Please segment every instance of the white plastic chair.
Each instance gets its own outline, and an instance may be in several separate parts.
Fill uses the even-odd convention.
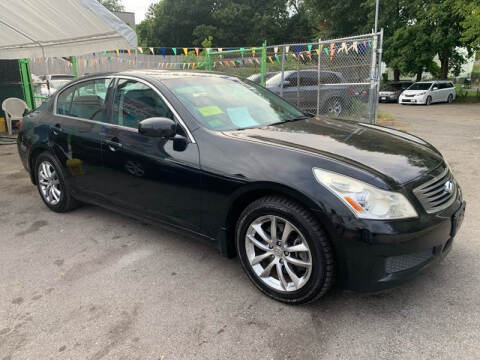
[[[23,120],[23,115],[27,107],[26,103],[22,99],[16,98],[8,98],[3,101],[2,105],[2,109],[5,113],[6,117],[6,121],[8,129],[8,134],[12,136],[12,120]]]

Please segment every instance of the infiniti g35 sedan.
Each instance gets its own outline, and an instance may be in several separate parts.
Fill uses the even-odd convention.
[[[460,188],[442,155],[431,145],[417,137],[388,128],[325,118],[314,118],[302,112],[265,88],[232,76],[203,72],[136,71],[102,74],[82,78],[66,85],[39,108],[24,117],[18,140],[18,148],[21,159],[46,206],[58,213],[71,211],[82,203],[95,204],[145,221],[156,222],[181,229],[216,246],[224,256],[238,256],[246,274],[257,288],[272,298],[289,303],[303,303],[322,297],[335,283],[340,287],[360,291],[376,291],[401,284],[446,255],[462,222],[465,206]]]

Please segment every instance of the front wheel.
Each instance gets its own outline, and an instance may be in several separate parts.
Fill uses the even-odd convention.
[[[256,287],[269,296],[282,302],[298,304],[312,301],[321,297],[330,289],[334,281],[334,263],[332,250],[325,233],[315,218],[305,209],[297,203],[282,197],[270,196],[259,199],[248,206],[242,213],[236,227],[236,247],[244,270]]]
[[[428,96],[426,100],[426,104],[427,106],[431,105],[432,101],[432,100],[431,96]]]
[[[449,94],[447,101],[450,105],[453,101],[453,95],[451,94]]]
[[[343,111],[343,103],[341,99],[337,98],[332,98],[328,100],[326,107],[327,114],[336,116],[337,118]]]

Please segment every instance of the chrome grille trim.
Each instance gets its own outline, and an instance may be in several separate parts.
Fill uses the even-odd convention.
[[[422,205],[427,213],[434,213],[445,209],[453,203],[457,195],[458,187],[451,173],[447,167],[441,174],[414,189],[413,192],[414,194]],[[450,181],[453,185],[453,188],[451,192],[446,191],[446,183]]]

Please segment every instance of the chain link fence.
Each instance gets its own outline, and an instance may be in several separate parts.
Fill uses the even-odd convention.
[[[372,123],[376,122],[381,55],[382,32],[356,36],[308,43],[267,46],[232,49],[218,49],[199,52],[191,51],[181,55],[153,55],[138,53],[114,52],[84,55],[76,58],[78,75],[101,72],[120,71],[131,69],[198,70],[216,71],[245,78],[263,85],[273,92],[283,97],[289,102],[306,112],[318,115],[327,114],[332,117]],[[31,59],[32,74],[72,74],[74,65],[69,59],[51,58],[49,59]],[[36,88],[48,90],[47,97],[51,92],[51,85],[46,86],[44,78],[38,80]]]

